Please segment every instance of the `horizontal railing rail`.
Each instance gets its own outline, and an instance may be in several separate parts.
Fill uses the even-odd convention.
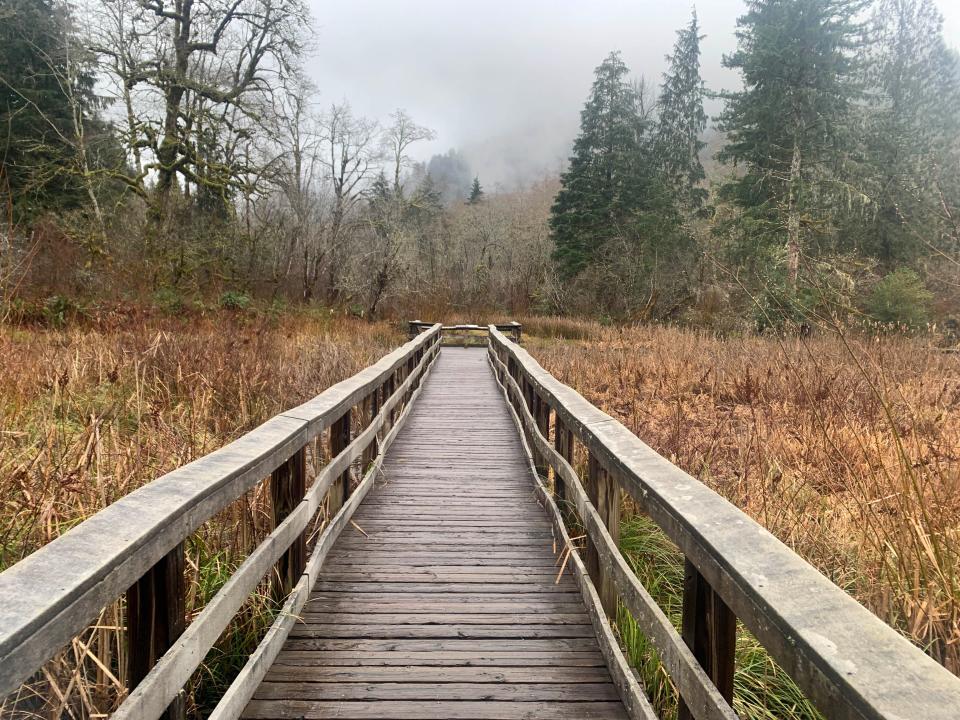
[[[277,416],[233,442],[130,493],[0,574],[0,699],[10,693],[95,620],[102,609],[126,593],[129,695],[114,717],[141,718],[183,716],[183,687],[244,601],[270,573],[275,597],[286,605],[237,682],[241,685],[216,717],[236,717],[243,706],[234,707],[261,669],[254,661],[262,661],[289,630],[288,612],[296,612],[303,604],[326,552],[369,488],[380,462],[440,348],[441,326],[435,325],[375,364],[299,406]],[[256,547],[187,627],[184,616],[183,542],[205,522],[264,480],[269,477],[275,529]],[[320,470],[307,491],[306,448],[329,428],[330,461]],[[308,564],[306,540],[308,526],[323,503],[330,521],[317,539]],[[362,479],[355,490],[351,489],[352,466],[360,462]]]
[[[680,695],[680,718],[731,720],[737,619],[751,632],[827,718],[955,720],[960,706],[960,680],[880,620],[739,509],[652,450],[625,427],[545,371],[526,351],[491,325],[488,350],[496,373],[518,417],[539,476],[553,479],[554,496],[559,505],[574,508],[587,535],[583,561],[608,616],[614,618],[621,603],[657,650]],[[621,493],[625,492],[684,553],[686,560],[682,627],[679,633],[631,570],[618,549]],[[577,442],[586,450],[587,468],[583,480],[574,468],[574,449]]]

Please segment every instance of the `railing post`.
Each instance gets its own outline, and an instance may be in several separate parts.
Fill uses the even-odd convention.
[[[379,411],[379,391],[376,389],[365,397],[362,406],[362,423],[364,429],[368,428],[372,423]],[[361,457],[362,467],[362,474],[365,475],[371,463],[375,460],[379,453],[379,442],[375,433],[368,446],[364,449]]]
[[[549,443],[550,405],[537,393],[533,392],[534,404],[534,416],[538,430]],[[549,471],[549,464],[543,454],[535,450],[536,467],[538,475],[542,478],[547,478]]]
[[[393,396],[395,387],[395,373],[391,373],[391,374],[383,386],[384,395],[383,400],[384,405]],[[389,416],[388,430],[394,427],[396,416],[396,405],[390,409]]]
[[[131,691],[143,680],[159,659],[183,632],[186,626],[185,599],[185,569],[184,544],[180,543],[144,574],[126,593],[127,623],[128,686]],[[181,691],[162,717],[166,720],[182,720],[186,717],[185,694]]]
[[[572,466],[573,464],[573,431],[567,430],[559,414],[555,411],[555,429],[554,446],[557,452]],[[564,480],[558,473],[554,472],[554,493],[557,501],[560,505],[566,501]],[[563,506],[560,511],[564,511]]]
[[[590,500],[610,534],[615,544],[619,542],[620,532],[620,488],[611,475],[603,467],[594,453],[590,450],[588,464],[588,480],[586,490]],[[595,545],[588,536],[586,545],[585,564],[595,584],[603,606],[608,616],[615,617],[617,608],[617,597],[613,578],[608,576],[603,571]]]
[[[352,408],[346,411],[343,416],[332,424],[330,432],[330,455],[332,460],[351,443],[351,428]],[[333,483],[329,492],[329,510],[331,518],[337,513],[349,497],[350,487],[350,467],[347,467],[337,480]]]
[[[303,500],[306,493],[306,448],[304,447],[276,469],[271,475],[270,484],[274,527],[278,526]],[[283,601],[297,583],[306,566],[306,533],[301,533],[277,562],[275,569],[276,576],[273,585],[273,597],[278,603]]]
[[[416,356],[411,355],[406,364],[406,372],[404,376],[404,381],[414,373],[416,366]],[[412,382],[406,391],[404,403],[408,404],[414,390]]]
[[[732,704],[735,667],[736,617],[690,561],[685,560],[685,569],[682,624],[682,635],[683,639],[726,701]],[[693,720],[693,716],[681,698],[678,711],[678,720]]]

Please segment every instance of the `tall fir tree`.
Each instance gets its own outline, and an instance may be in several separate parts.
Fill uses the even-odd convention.
[[[861,91],[857,82],[861,29],[855,20],[864,6],[864,0],[748,0],[746,13],[737,20],[738,49],[724,60],[725,66],[741,71],[744,90],[727,94],[720,126],[729,136],[718,158],[744,166],[744,173],[727,183],[722,193],[742,208],[743,237],[749,238],[750,252],[757,252],[756,242],[785,248],[785,281],[788,289],[796,288],[802,254],[832,233],[835,210],[844,196],[844,168],[859,135],[854,105]]]
[[[872,198],[870,222],[853,225],[851,232],[859,248],[876,257],[890,268],[900,262],[913,260],[925,249],[923,244],[936,242],[940,232],[941,198],[938,192],[942,173],[954,165],[960,128],[960,79],[957,72],[955,55],[948,49],[943,36],[943,19],[931,0],[882,0],[874,9],[870,25],[872,42],[865,74],[869,103],[866,194]]]
[[[581,114],[581,129],[575,141],[569,167],[561,176],[562,186],[554,201],[550,222],[555,246],[554,257],[562,274],[567,277],[575,275],[591,262],[605,243],[633,223],[635,213],[643,207],[647,183],[640,160],[645,123],[638,114],[636,92],[628,79],[629,70],[618,53],[613,52],[596,69],[590,95]]]
[[[655,156],[666,186],[676,199],[676,203],[684,214],[689,214],[701,208],[707,197],[707,190],[702,185],[706,175],[699,155],[706,144],[700,139],[707,125],[707,116],[704,109],[705,86],[700,73],[700,42],[704,37],[700,32],[696,10],[693,9],[690,24],[678,31],[673,53],[666,58],[669,64],[661,89],[655,143]]]
[[[478,204],[482,201],[484,194],[482,187],[479,181],[479,177],[475,175],[467,202],[472,205]]]

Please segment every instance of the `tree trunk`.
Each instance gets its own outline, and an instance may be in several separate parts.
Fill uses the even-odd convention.
[[[801,154],[799,144],[795,139],[792,154],[789,181],[787,217],[787,273],[788,285],[792,292],[797,288],[801,251],[799,196],[800,192]]]

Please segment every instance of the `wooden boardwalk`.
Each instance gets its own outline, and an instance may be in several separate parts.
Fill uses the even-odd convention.
[[[384,473],[332,549],[301,617],[243,715],[248,718],[426,719],[627,718],[597,643],[593,628],[577,587],[566,572],[559,584],[550,523],[535,498],[530,470],[518,433],[482,349],[444,348],[407,422],[385,457]]]
[[[644,444],[635,434],[545,371],[520,345],[518,324],[486,327],[486,348],[450,348],[450,342],[482,339],[483,327],[413,323],[411,340],[358,373],[260,425],[234,441],[134,490],[0,574],[0,706],[45,698],[58,717],[66,700],[54,683],[64,667],[61,659],[38,686],[42,666],[83,639],[79,673],[105,672],[90,633],[125,595],[123,646],[105,657],[126,660],[125,693],[111,720],[184,720],[189,689],[204,659],[252,595],[268,589],[284,605],[238,674],[221,695],[209,719],[272,718],[543,720],[606,718],[656,720],[657,714],[617,643],[615,621],[624,610],[656,651],[679,696],[679,720],[738,720],[733,708],[738,626],[742,624],[826,717],[958,720],[960,680],[831,582],[747,515]],[[272,529],[199,612],[186,618],[188,540],[205,522],[254,489],[271,495]],[[643,586],[617,546],[626,496],[685,553],[682,626],[679,630]],[[553,533],[565,549],[572,530],[584,547],[566,555],[565,573],[558,582]],[[307,486],[308,455],[322,442],[330,459]],[[328,519],[307,553],[307,539],[319,514]],[[547,485],[533,477],[524,437],[540,475],[553,474]],[[363,466],[363,477],[350,482],[350,467]]]

